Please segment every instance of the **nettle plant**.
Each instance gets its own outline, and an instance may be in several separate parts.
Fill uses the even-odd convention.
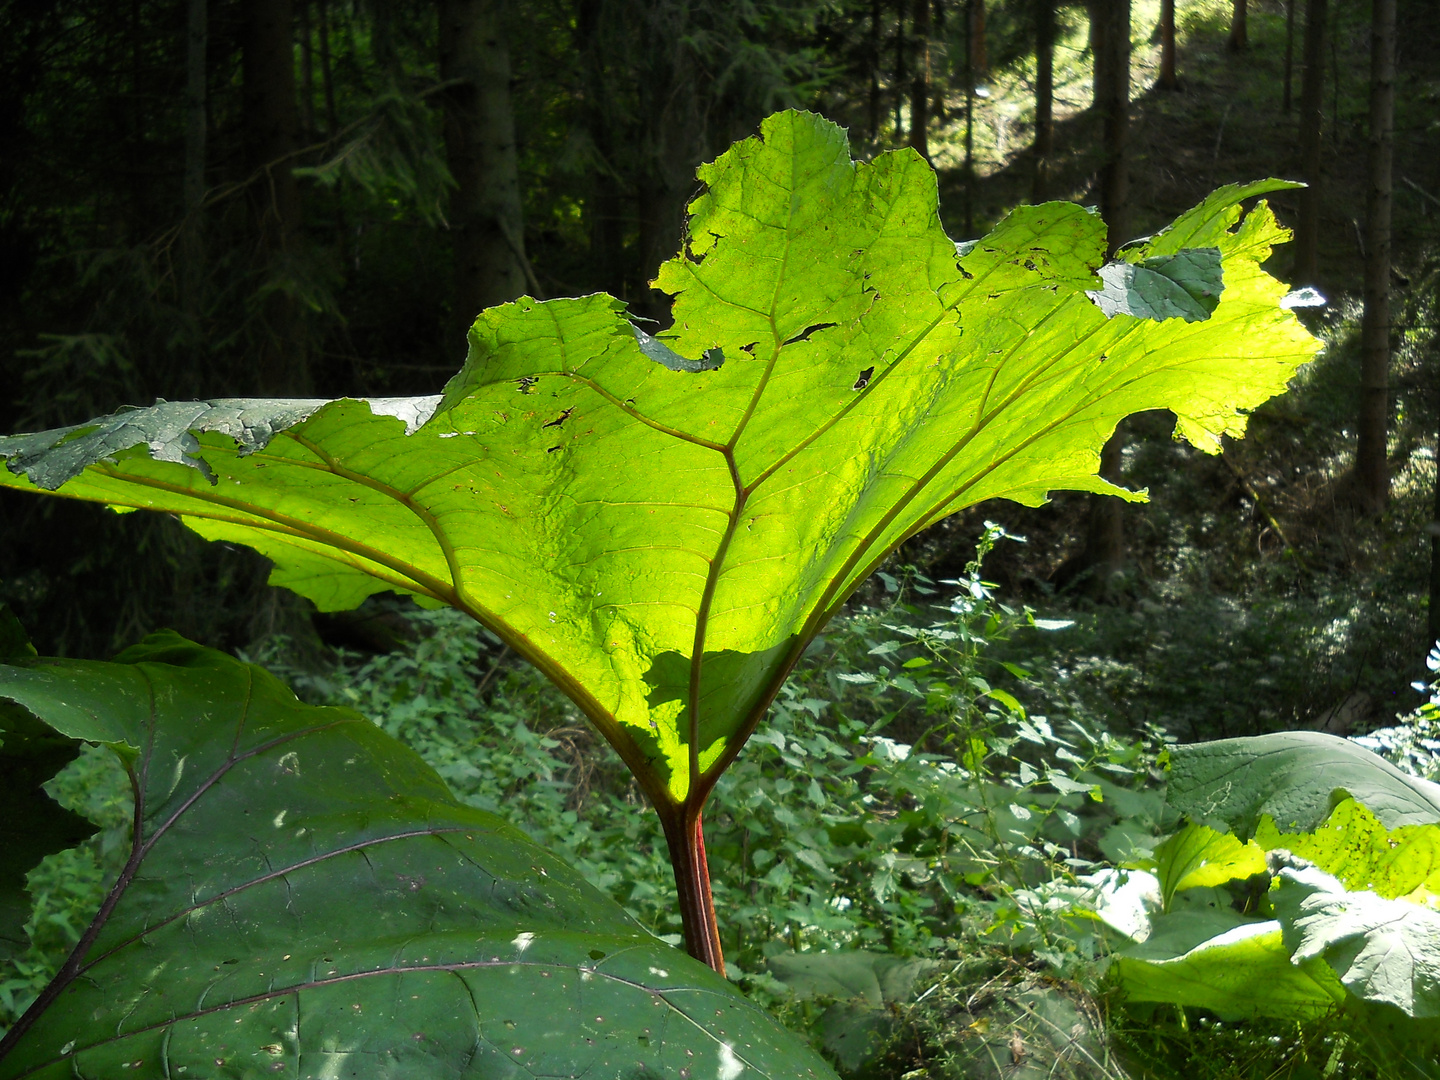
[[[250,545],[275,563],[271,580],[335,611],[387,590],[468,612],[572,698],[634,774],[664,824],[688,953],[723,973],[701,823],[706,796],[764,717],[792,666],[850,595],[905,539],[962,508],[999,496],[1034,506],[1058,488],[1143,498],[1097,477],[1099,448],[1128,413],[1170,409],[1178,436],[1211,453],[1319,347],[1283,303],[1288,289],[1260,268],[1284,232],[1263,202],[1243,214],[1245,200],[1289,185],[1275,180],[1223,189],[1107,266],[1104,225],[1092,210],[1060,203],[1018,208],[980,241],[955,244],[940,227],[934,172],[910,150],[852,162],[842,129],[810,114],[785,112],[702,169],[682,251],[660,269],[656,285],[674,296],[674,327],[651,337],[608,295],[503,304],[476,319],[465,366],[436,397],[379,400],[162,402],[61,430],[0,439],[0,484],[175,515],[206,538]],[[166,844],[205,845],[210,830],[237,829],[252,796],[267,815],[279,789],[248,793],[235,775],[244,727],[205,736],[234,747],[173,818],[146,816],[199,774],[184,745],[215,719],[158,733],[166,687],[245,713],[209,681],[234,662],[161,638],[122,657],[134,726],[109,724],[95,687],[121,677],[111,667],[18,658],[0,692],[18,707],[12,731],[46,732],[61,759],[78,740],[111,744],[133,770],[136,799],[134,874],[123,876],[56,983],[8,1037],[3,1075],[42,1075],[79,1053],[75,1018],[165,997],[181,966],[206,987],[203,1010],[250,1008],[299,949],[283,950],[247,992],[233,969],[178,960],[146,928],[172,917],[192,926],[220,895],[228,931],[263,932],[231,909],[265,874],[213,882],[166,877],[167,888],[135,889]],[[304,788],[306,809],[335,826],[326,842],[357,850],[325,799],[354,800],[333,747],[274,757],[274,784],[333,770],[334,790]],[[92,969],[129,945],[96,954],[126,918],[155,972],[142,995],[133,965],[112,975],[141,995],[51,1008],[104,985]],[[351,961],[308,958],[303,993],[323,994],[381,931],[336,909],[337,925],[311,928]],[[677,1009],[669,969],[689,988],[700,978],[677,958],[628,971],[625,981]],[[437,946],[426,963],[507,965],[537,957],[539,930],[520,930],[512,943],[459,961]],[[394,817],[396,834],[433,840],[425,810],[354,818],[357,831]],[[551,866],[512,886],[520,889],[583,889],[573,875]],[[7,868],[15,894],[25,869],[69,835],[34,842]],[[610,946],[571,955],[569,984],[609,962]],[[374,968],[392,980],[419,977],[399,946]],[[741,1044],[716,1035],[721,1076],[740,1076]],[[288,880],[286,857],[253,838],[253,858]],[[218,791],[230,792],[231,816],[189,820]],[[279,844],[300,814],[281,807],[264,824]],[[295,1042],[275,1036],[258,1043],[283,1067]],[[471,899],[458,887],[446,903],[480,910],[506,890]],[[309,859],[325,862],[319,828],[301,824]],[[250,1011],[246,1023],[286,1027],[290,1018]],[[13,1071],[19,1048],[33,1044],[34,1067]],[[417,797],[397,781],[390,808]],[[534,910],[576,910],[552,895]],[[66,694],[95,699],[82,718]],[[624,938],[617,908],[603,932]],[[417,868],[416,897],[436,891]],[[684,1042],[675,1024],[654,1045]]]

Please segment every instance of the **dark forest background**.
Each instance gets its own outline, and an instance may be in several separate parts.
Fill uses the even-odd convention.
[[[1273,272],[1319,290],[1329,302],[1303,314],[1328,347],[1288,394],[1255,414],[1251,437],[1211,459],[1170,440],[1164,416],[1134,418],[1106,450],[1106,473],[1152,493],[1145,507],[1065,497],[1038,511],[986,505],[915,540],[896,560],[923,580],[957,577],[987,517],[1030,539],[998,549],[986,564],[1002,595],[1078,619],[1058,648],[1096,672],[1118,723],[1161,722],[1181,738],[1304,726],[1361,731],[1410,706],[1440,609],[1435,470],[1440,374],[1434,320],[1440,175],[1440,6],[1431,0],[1377,1],[1375,19],[1391,18],[1393,73],[1372,49],[1372,5],[1306,0],[1093,0],[526,0],[8,0],[0,10],[0,430],[51,428],[158,398],[433,394],[464,359],[463,329],[481,308],[525,293],[548,297],[608,290],[663,327],[668,304],[647,279],[676,248],[696,169],[779,107],[810,107],[847,127],[858,156],[909,145],[937,166],[946,226],[957,239],[978,235],[1017,203],[1051,197],[1100,206],[1116,244],[1153,230],[1221,184],[1272,175],[1311,181],[1272,200],[1301,241],[1275,256]],[[172,520],[10,494],[0,496],[0,590],[45,653],[104,657],[161,625],[231,650],[280,632],[311,657],[341,644],[379,649],[404,628],[383,612],[319,619],[294,598],[263,586],[268,567],[253,553],[201,542]],[[1390,85],[1393,165],[1384,170],[1384,85]]]

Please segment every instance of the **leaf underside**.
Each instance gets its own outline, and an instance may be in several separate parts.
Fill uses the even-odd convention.
[[[0,483],[177,514],[202,536],[251,545],[275,561],[273,580],[334,611],[390,588],[471,612],[567,691],[635,771],[657,805],[697,804],[759,720],[792,663],[855,587],[905,538],[959,509],[996,496],[1037,505],[1054,489],[1124,493],[1096,476],[1099,448],[1125,414],[1164,407],[1177,415],[1176,433],[1207,452],[1244,429],[1245,412],[1279,391],[1318,345],[1280,304],[1287,288],[1259,268],[1284,233],[1263,203],[1241,220],[1241,200],[1286,184],[1223,188],[1126,259],[1166,270],[1182,319],[1107,315],[1087,293],[1099,290],[1106,230],[1095,213],[1067,203],[1019,208],[962,255],[940,226],[934,172],[911,150],[853,163],[842,130],[807,113],[781,113],[699,173],[707,191],[691,204],[686,248],[659,270],[658,287],[675,295],[675,327],[653,339],[637,334],[619,302],[605,295],[539,302],[526,298],[482,313],[471,332],[469,359],[439,400],[300,402],[172,403],[69,430],[0,440]]]
[[[652,937],[566,865],[493,816],[458,804],[420,758],[352,711],[305,706],[265,672],[167,634],[156,635],[111,663],[19,660],[0,667],[0,702],[61,738],[109,743],[130,758],[141,810],[131,861],[77,954],[78,969],[62,971],[59,994],[16,1026],[0,1060],[0,1078],[167,1076],[578,1078],[654,1078],[693,1075],[834,1078],[825,1063],[708,969]]]

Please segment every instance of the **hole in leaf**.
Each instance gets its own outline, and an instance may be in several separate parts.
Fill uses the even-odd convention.
[[[832,322],[830,323],[814,324],[806,328],[799,333],[783,343],[785,346],[808,340],[811,335],[821,330],[838,325]]]
[[[857,391],[862,390],[869,384],[874,373],[875,369],[873,365],[861,371],[857,379],[851,388]]]
[[[573,411],[573,407],[565,409],[556,419],[547,422],[542,425],[542,428],[560,427],[569,418]]]

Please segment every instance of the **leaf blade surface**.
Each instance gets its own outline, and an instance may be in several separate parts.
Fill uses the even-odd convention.
[[[4,1049],[0,1077],[165,1075],[390,1076],[670,1076],[693,1063],[717,1074],[834,1077],[826,1065],[710,971],[655,939],[560,861],[496,818],[456,803],[429,766],[354,712],[303,706],[266,673],[168,634],[155,636],[110,664],[40,660],[0,666],[0,699],[65,738],[116,739],[131,748],[141,821],[130,863],[54,999]]]
[[[1285,235],[1263,204],[1241,220],[1240,202],[1269,187],[1225,188],[1128,257],[1221,267],[1224,292],[1194,321],[1105,315],[1090,299],[1104,250],[1104,224],[1070,203],[1021,208],[962,253],[940,228],[934,172],[909,150],[854,163],[840,129],[809,114],[783,113],[700,172],[708,190],[691,205],[687,248],[660,270],[659,287],[675,293],[675,327],[654,339],[636,333],[618,301],[604,296],[510,304],[483,313],[472,330],[470,358],[437,402],[223,403],[136,411],[84,428],[0,440],[0,483],[178,514],[205,537],[252,545],[277,563],[273,580],[335,610],[389,588],[471,612],[568,692],[634,770],[658,807],[697,804],[759,720],[791,664],[854,588],[905,538],[957,510],[995,496],[1035,505],[1060,488],[1138,497],[1097,477],[1098,450],[1123,416],[1162,407],[1177,414],[1177,433],[1207,452],[1244,429],[1244,412],[1280,390],[1317,344],[1279,303],[1287,290],[1258,265]]]

